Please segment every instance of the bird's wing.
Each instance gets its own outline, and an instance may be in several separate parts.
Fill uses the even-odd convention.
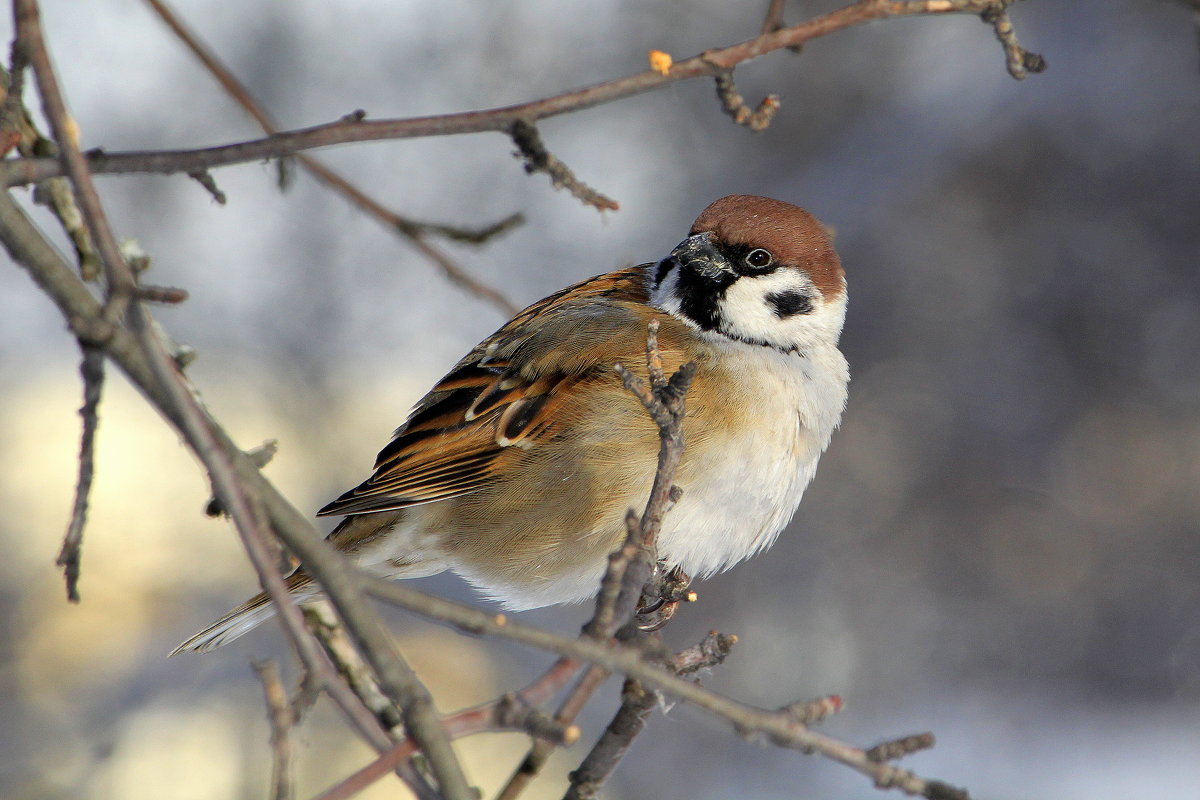
[[[475,491],[511,460],[555,431],[557,410],[580,383],[611,374],[615,353],[640,352],[645,340],[645,324],[636,324],[653,312],[646,304],[646,264],[598,276],[558,292],[524,310],[466,356],[417,404],[407,420],[377,457],[373,476],[318,511],[318,515],[351,515],[393,510],[458,496]]]

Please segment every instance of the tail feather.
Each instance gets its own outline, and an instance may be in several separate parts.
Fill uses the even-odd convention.
[[[207,652],[229,643],[252,630],[275,615],[277,609],[265,593],[260,593],[243,604],[232,610],[203,630],[177,646],[169,655],[173,656],[185,652]],[[310,585],[310,577],[302,573],[295,573],[287,579],[289,589],[299,602],[318,594]]]

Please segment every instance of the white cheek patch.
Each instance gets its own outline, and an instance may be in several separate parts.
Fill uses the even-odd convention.
[[[720,304],[721,331],[729,336],[787,347],[795,342],[800,331],[812,329],[810,314],[822,304],[820,294],[805,274],[793,269],[780,269],[768,274],[759,276],[744,276],[727,288]],[[810,298],[812,309],[807,313],[781,314],[778,301],[774,302],[769,298],[791,297],[802,296]]]

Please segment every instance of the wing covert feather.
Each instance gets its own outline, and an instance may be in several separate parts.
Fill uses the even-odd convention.
[[[416,405],[406,421],[379,454],[371,477],[320,510],[319,515],[375,513],[460,496],[477,490],[510,459],[517,458],[556,430],[556,413],[573,387],[584,381],[609,379],[614,362],[644,351],[645,321],[660,313],[647,306],[646,264],[602,275],[563,290],[525,309],[469,353]]]

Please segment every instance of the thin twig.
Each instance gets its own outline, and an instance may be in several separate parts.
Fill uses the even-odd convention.
[[[79,458],[79,471],[71,517],[56,564],[63,567],[68,601],[75,603],[81,602],[77,584],[80,576],[82,539],[87,516],[91,488],[94,476],[95,435],[98,425],[98,410],[104,379],[104,353],[98,346],[80,340],[82,355],[80,371],[83,381],[84,402],[79,412],[83,422]]]
[[[716,93],[724,111],[736,124],[744,126],[755,132],[760,132],[768,126],[781,104],[779,96],[774,94],[767,95],[754,110],[750,109],[742,96],[737,92],[733,77],[733,69],[722,69],[715,74]]]
[[[644,728],[646,720],[658,701],[656,693],[645,688],[641,682],[633,678],[627,678],[623,685],[621,705],[601,736],[577,769],[570,773],[568,789],[563,800],[591,800],[611,775],[632,744],[633,740]]]
[[[554,188],[564,188],[577,199],[602,211],[619,209],[617,202],[595,190],[577,178],[564,163],[547,150],[535,125],[530,120],[518,119],[512,122],[509,128],[509,133],[518,149],[517,155],[524,160],[526,172],[530,173],[543,172],[548,174]]]
[[[932,733],[925,732],[883,742],[867,750],[866,757],[870,760],[876,762],[883,762],[897,759],[933,747],[935,743],[935,738]]]
[[[253,662],[252,666],[263,686],[270,732],[270,742],[272,750],[272,773],[270,797],[274,800],[289,800],[295,794],[291,771],[291,731],[295,721],[286,691],[280,680],[278,670],[273,661]]]
[[[546,701],[560,690],[581,665],[578,660],[560,657],[548,671],[517,693],[504,695],[500,699],[448,715],[442,722],[449,735],[456,737],[505,730],[521,730],[531,734],[546,736],[536,740],[550,751],[559,745],[572,743],[579,737],[578,729],[556,717],[548,719],[535,713],[534,707]],[[375,782],[393,768],[413,755],[415,747],[410,740],[402,740],[364,767],[317,796],[314,800],[345,800]]]
[[[515,800],[541,771],[546,762],[555,750],[555,744],[545,740],[535,740],[510,777],[494,800]],[[556,711],[554,719],[561,724],[568,724],[573,722],[599,686],[606,680],[610,673],[606,669],[593,665],[587,669]]]
[[[424,238],[427,232],[474,244],[480,244],[511,229],[524,218],[514,214],[498,223],[474,231],[445,225],[422,223],[407,219],[388,209],[339,174],[311,156],[301,155],[296,158],[306,170],[320,181],[403,237],[438,267],[449,280],[493,305],[510,316],[518,312],[518,307],[499,291],[473,276]],[[163,0],[145,0],[242,109],[255,119],[264,132],[273,135],[279,133],[279,127],[250,92]],[[206,169],[189,171],[188,175],[199,181],[222,205],[226,200]]]
[[[659,693],[650,690],[638,680],[632,677],[626,679],[623,687],[621,704],[602,734],[575,771],[571,772],[569,787],[563,800],[590,800],[610,777],[632,746],[634,740],[644,728],[646,720],[660,700]],[[723,662],[736,640],[736,636],[725,636],[711,632],[703,641],[664,660],[663,666],[675,675],[689,674]],[[662,645],[656,637],[648,637],[654,645]]]
[[[1006,57],[1006,66],[1009,73],[1014,79],[1021,80],[1031,73],[1039,73],[1044,71],[1047,65],[1043,56],[1026,50],[1019,44],[1006,8],[1013,0],[1001,0],[1001,2],[985,7],[980,14],[982,21],[992,26],[998,40],[1001,44]]]
[[[780,707],[779,712],[802,724],[807,725],[820,722],[841,711],[844,707],[844,700],[838,695],[830,695],[806,701],[799,701]]]
[[[687,675],[723,663],[739,639],[736,635],[718,633],[712,630],[702,641],[675,654],[670,661],[671,669],[678,675]]]
[[[718,69],[728,69],[776,50],[790,47],[874,20],[905,16],[978,13],[1009,0],[860,0],[836,11],[723,48],[712,49],[674,64],[666,75],[650,70],[527,103],[484,110],[392,120],[367,120],[353,114],[334,122],[239,143],[189,150],[132,152],[116,154],[90,153],[89,164],[95,174],[142,172],[165,174],[196,171],[225,165],[277,158],[315,148],[345,143],[498,131],[508,134],[517,121],[530,123],[648,92],[674,82],[715,75]],[[23,159],[0,163],[0,185],[20,185],[63,174],[59,165],[48,159]]]
[[[783,22],[783,16],[785,0],[769,0],[768,10],[765,16],[763,24],[759,32],[765,34],[774,32],[784,27]]]

